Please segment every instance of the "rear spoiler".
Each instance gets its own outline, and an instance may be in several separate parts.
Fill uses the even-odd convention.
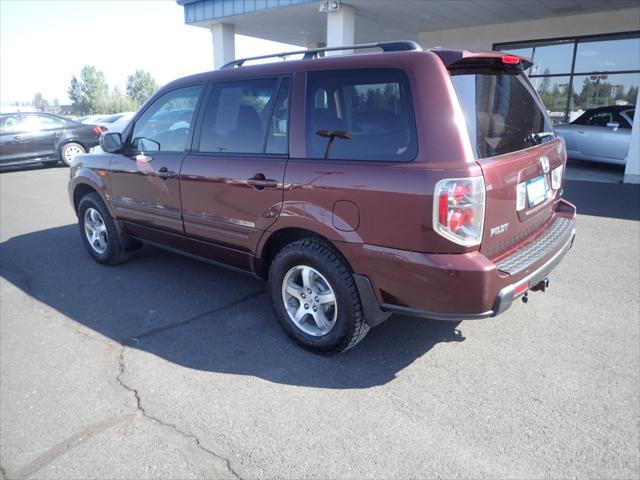
[[[465,50],[452,50],[435,48],[430,51],[439,56],[447,68],[470,67],[489,67],[512,68],[518,68],[524,71],[533,65],[533,62],[527,58],[500,52],[473,52]]]

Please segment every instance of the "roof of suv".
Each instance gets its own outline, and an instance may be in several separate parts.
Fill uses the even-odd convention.
[[[208,80],[212,78],[233,80],[239,77],[290,73],[298,71],[325,70],[352,68],[383,68],[391,63],[400,64],[413,61],[420,55],[437,55],[446,67],[464,66],[480,59],[494,61],[494,63],[516,64],[525,69],[529,67],[529,60],[524,58],[497,52],[475,52],[459,49],[444,49],[438,48],[422,50],[417,43],[410,41],[391,42],[295,51],[257,57],[239,59],[224,65],[221,69],[197,74],[175,80],[167,85],[173,87],[186,83],[191,83]],[[271,58],[285,58],[294,55],[303,55],[303,59],[270,62],[244,66],[246,62]],[[320,53],[340,50],[370,50],[365,52],[346,55],[319,56]],[[505,57],[518,60],[506,62]],[[383,52],[370,52],[376,48]]]

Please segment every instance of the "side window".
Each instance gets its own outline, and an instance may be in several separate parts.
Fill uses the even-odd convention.
[[[606,127],[608,122],[609,123],[613,121],[611,112],[599,112],[594,114],[588,118],[586,124],[590,126],[597,126]]]
[[[417,153],[417,141],[414,114],[407,75],[400,70],[390,69],[367,69],[326,72],[313,72],[308,74],[307,103],[307,154],[309,158],[322,159],[327,152],[330,159],[374,161],[409,161],[414,159]]]
[[[165,152],[183,152],[186,148],[186,144],[195,109],[202,87],[196,86],[172,91],[162,96],[153,103],[136,122],[134,128],[130,143],[134,150],[148,152],[160,151]]]
[[[632,127],[631,126],[625,117],[620,114],[621,113],[614,112],[614,116],[613,121],[618,123],[620,128],[626,129],[630,129]],[[628,115],[628,112],[622,112],[625,113]],[[634,118],[631,115],[630,118]]]
[[[43,115],[36,116],[40,129],[52,129],[63,128],[65,125],[63,121],[56,118]]]
[[[24,131],[35,132],[35,131],[44,130],[55,129],[64,127],[64,122],[61,121],[55,118],[42,115],[31,114],[23,116],[23,120],[21,126]]]
[[[19,115],[8,115],[0,117],[0,133],[7,133],[12,132],[19,131],[23,130],[24,125],[22,120]]]
[[[276,100],[267,135],[266,150],[267,154],[288,154],[288,140],[291,80],[286,78],[281,81]]]
[[[199,151],[214,153],[262,153],[265,136],[265,129],[270,120],[269,116],[274,99],[277,79],[261,79],[215,84],[206,106],[202,124]]]

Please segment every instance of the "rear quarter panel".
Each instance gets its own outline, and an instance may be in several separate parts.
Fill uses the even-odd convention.
[[[290,159],[287,165],[284,186],[284,200],[281,214],[269,232],[288,227],[307,228],[322,234],[331,240],[376,245],[418,252],[465,253],[469,248],[456,245],[434,232],[432,226],[432,203],[435,184],[443,178],[481,175],[481,170],[473,158],[464,126],[464,119],[455,98],[447,70],[437,56],[428,52],[406,54],[362,55],[334,61],[333,69],[369,68],[397,68],[407,72],[413,100],[418,141],[418,154],[412,162],[402,162],[307,160],[306,155],[306,117],[305,112],[306,74],[301,72],[295,76],[291,123]],[[335,227],[352,223],[350,219],[334,218],[334,207],[337,201],[347,201],[356,205],[359,219],[357,228],[351,231]]]

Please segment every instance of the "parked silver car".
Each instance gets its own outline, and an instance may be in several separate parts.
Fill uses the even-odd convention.
[[[624,165],[630,143],[631,131],[635,109],[635,105],[626,105],[622,106],[609,106],[592,109],[586,111],[571,123],[556,125],[555,130],[565,140],[568,157],[572,159],[610,163]]]

